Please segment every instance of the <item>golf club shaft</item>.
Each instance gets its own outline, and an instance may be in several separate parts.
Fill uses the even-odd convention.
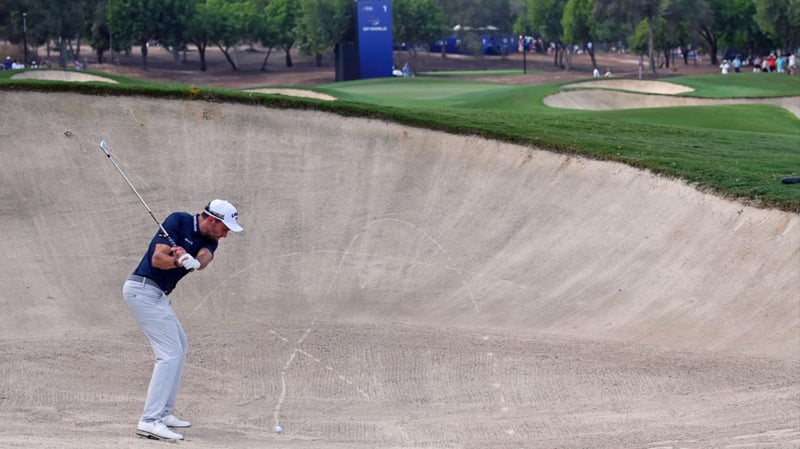
[[[177,246],[175,242],[160,222],[155,216],[145,201],[113,158],[110,153],[107,146],[107,143],[104,139],[100,144],[101,149],[116,168],[136,195],[151,217],[158,226],[163,234],[169,241],[173,248]]]

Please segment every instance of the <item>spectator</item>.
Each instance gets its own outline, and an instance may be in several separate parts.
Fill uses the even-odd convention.
[[[593,70],[593,78],[598,78],[600,77],[600,73],[599,69],[595,66]]]
[[[776,65],[776,69],[777,73],[784,73],[785,69],[786,62],[786,58],[783,56],[778,56],[775,63]]]
[[[735,73],[739,73],[741,68],[741,60],[738,55],[733,59],[733,63],[734,71]]]
[[[728,61],[727,60],[723,60],[722,64],[720,66],[721,70],[721,74],[728,74],[730,69],[730,65]]]
[[[10,56],[7,56],[5,61],[4,66],[6,70],[11,70],[13,65],[13,61],[11,60]]]
[[[411,70],[407,62],[405,62],[403,67],[402,69],[403,77],[409,77],[411,74]]]
[[[761,71],[762,58],[760,56],[756,56],[754,60],[753,61],[753,73],[757,73]]]

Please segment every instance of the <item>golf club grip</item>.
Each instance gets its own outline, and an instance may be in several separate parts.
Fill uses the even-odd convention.
[[[196,270],[192,269],[187,269],[187,272],[192,272]],[[170,255],[174,257],[173,253],[171,252],[170,251]],[[173,242],[171,238],[170,237],[170,241]],[[177,246],[173,244],[172,247]],[[180,264],[178,264],[178,266],[183,266]],[[190,253],[185,253],[188,254]],[[185,267],[184,268],[185,270]]]

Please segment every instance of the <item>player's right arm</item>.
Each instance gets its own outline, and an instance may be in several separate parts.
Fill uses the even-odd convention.
[[[182,266],[178,263],[178,259],[187,252],[181,247],[172,247],[168,245],[160,243],[156,243],[151,262],[152,266],[163,270],[174,269]]]

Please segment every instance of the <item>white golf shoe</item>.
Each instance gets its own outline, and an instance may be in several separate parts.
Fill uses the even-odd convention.
[[[141,437],[159,440],[182,440],[184,439],[183,435],[172,431],[161,421],[147,422],[143,421],[139,421],[136,434]]]
[[[191,426],[191,422],[181,420],[174,415],[172,413],[161,418],[161,420],[167,427],[178,428],[187,428]]]

